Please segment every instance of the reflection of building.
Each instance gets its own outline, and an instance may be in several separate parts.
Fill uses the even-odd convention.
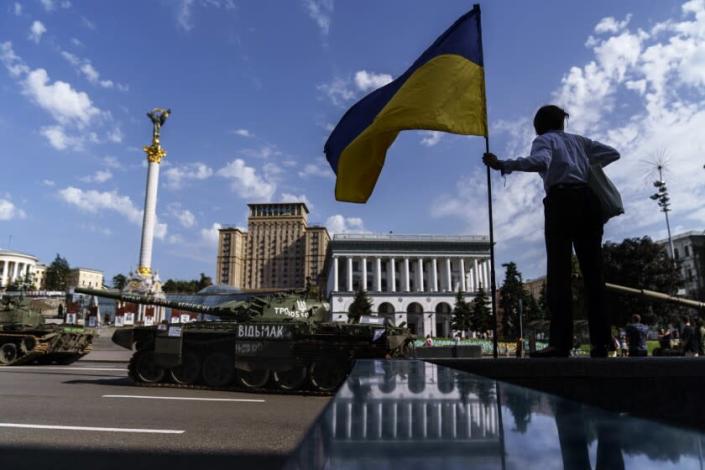
[[[689,231],[672,237],[674,252],[673,254],[675,259],[679,264],[684,285],[684,292],[682,294],[695,299],[705,300],[705,231]],[[664,246],[668,250],[668,239],[655,242]]]
[[[225,227],[220,229],[216,274],[216,283],[243,289],[281,288],[304,288],[308,277],[314,284],[321,279],[328,243],[330,238],[325,227],[308,226],[308,210],[305,204],[299,203],[257,204],[249,204],[248,230],[246,232],[236,227]]]
[[[345,321],[356,290],[366,290],[373,303],[373,313],[387,316],[397,324],[407,322],[411,329],[418,334],[437,336],[449,336],[451,313],[458,289],[467,294],[466,300],[470,301],[479,288],[488,289],[490,272],[489,265],[489,239],[483,236],[462,236],[341,234],[334,236],[330,243],[331,264],[328,274],[328,289],[334,321]]]
[[[74,287],[101,288],[103,287],[104,280],[104,276],[102,271],[86,268],[79,267],[70,270],[68,278],[68,287]]]
[[[34,272],[38,259],[32,255],[16,251],[8,250],[0,250],[0,287],[7,287],[18,281],[32,280]]]
[[[349,378],[341,387],[329,406],[315,424],[292,461],[298,464],[284,468],[432,468],[436,469],[463,468],[502,468],[503,444],[502,422],[494,381],[489,380],[420,361],[370,361],[362,360],[357,362]]]

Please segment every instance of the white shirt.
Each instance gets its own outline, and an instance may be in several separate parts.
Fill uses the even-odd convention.
[[[620,158],[619,154],[614,148],[579,135],[571,134],[560,131],[550,131],[535,138],[532,144],[531,153],[528,157],[500,161],[503,175],[514,171],[537,172],[543,179],[546,192],[555,185],[564,184],[587,183],[590,165],[598,164],[603,167]]]

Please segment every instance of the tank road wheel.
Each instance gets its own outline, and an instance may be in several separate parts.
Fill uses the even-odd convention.
[[[17,346],[13,343],[4,343],[0,348],[0,364],[6,365],[11,363],[15,361],[18,357],[18,351]]]
[[[238,370],[238,380],[241,385],[247,388],[261,388],[265,386],[269,380],[270,374],[269,369],[260,369],[251,371]]]
[[[169,370],[170,377],[175,384],[188,385],[194,384],[198,380],[201,370],[200,358],[194,353],[188,352],[183,355],[182,364]]]
[[[331,361],[316,361],[310,365],[310,371],[311,383],[317,390],[327,392],[333,392],[339,387],[344,380],[347,374],[347,368],[344,363]]]
[[[304,366],[295,366],[290,369],[281,371],[273,371],[274,381],[279,389],[290,391],[291,390],[296,390],[301,388],[305,382],[307,377],[307,368]]]
[[[234,377],[234,362],[231,356],[224,353],[212,353],[204,359],[202,369],[202,376],[205,384],[211,387],[223,387],[229,385],[232,381]]]
[[[165,370],[156,364],[154,351],[149,350],[143,351],[136,352],[135,369],[136,376],[139,381],[146,383],[158,383],[165,377]]]

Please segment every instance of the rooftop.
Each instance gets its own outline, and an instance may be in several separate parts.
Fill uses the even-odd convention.
[[[348,233],[344,234],[335,234],[332,240],[351,241],[388,241],[403,242],[405,241],[412,242],[489,242],[489,237],[482,235],[445,235],[413,234],[409,235],[401,234],[355,234]]]
[[[38,258],[31,254],[13,250],[10,250],[0,249],[0,256],[6,255],[7,256],[18,256],[31,258],[35,260],[37,262]]]

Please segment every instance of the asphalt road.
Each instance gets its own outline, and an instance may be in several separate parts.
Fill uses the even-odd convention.
[[[190,468],[279,468],[330,399],[323,397],[149,388],[132,386],[126,374],[126,364],[82,361],[70,366],[36,366],[0,368],[0,468],[49,468],[53,469],[114,468],[130,470],[168,466],[173,469]]]

